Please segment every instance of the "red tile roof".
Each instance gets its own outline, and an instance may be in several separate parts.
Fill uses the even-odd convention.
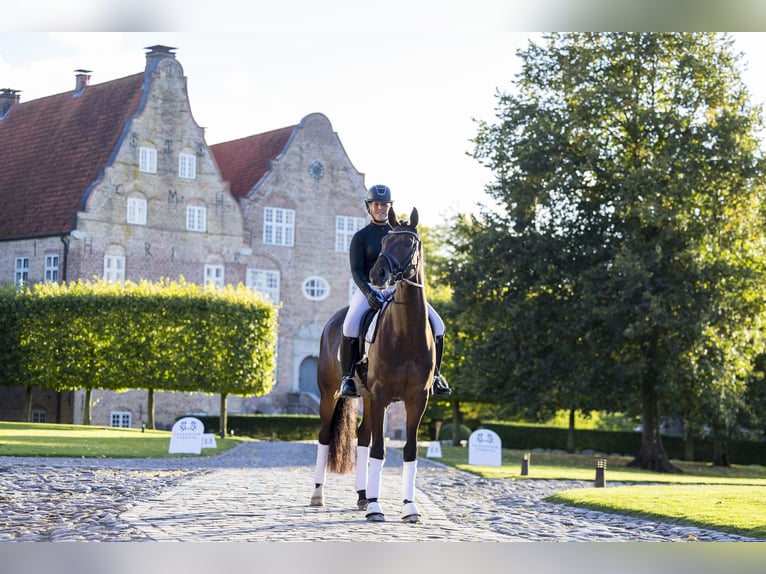
[[[103,168],[111,162],[131,115],[138,110],[143,92],[144,72],[98,85],[86,86],[79,94],[68,92],[31,101],[14,104],[0,121],[0,239],[8,239],[59,234],[71,231],[76,213],[89,188],[101,176]]]
[[[259,134],[213,145],[210,148],[221,172],[222,178],[230,182],[230,190],[233,196],[239,198],[247,195],[269,169],[271,160],[277,158],[285,148],[297,126],[290,126]]]

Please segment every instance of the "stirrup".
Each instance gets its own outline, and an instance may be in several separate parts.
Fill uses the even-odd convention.
[[[350,398],[356,398],[360,396],[357,391],[355,381],[353,377],[349,375],[344,375],[341,385],[340,392],[340,396]]]
[[[435,396],[449,396],[452,392],[445,378],[438,373],[434,376],[434,380],[432,386],[432,394]]]

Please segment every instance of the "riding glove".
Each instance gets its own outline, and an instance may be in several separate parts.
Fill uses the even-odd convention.
[[[385,298],[382,292],[372,287],[366,294],[367,301],[371,308],[377,310],[381,308],[384,302]]]

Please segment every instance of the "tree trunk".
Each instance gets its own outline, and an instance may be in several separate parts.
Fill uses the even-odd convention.
[[[83,425],[91,425],[91,415],[92,389],[88,387],[86,390],[84,407],[83,412]]]
[[[33,385],[26,385],[25,391],[24,413],[23,418],[24,422],[32,422],[32,405]]]
[[[713,435],[713,460],[712,462],[713,466],[724,467],[728,467],[729,463],[725,437],[720,429],[714,428]]]
[[[567,437],[567,442],[566,447],[568,452],[574,452],[576,444],[575,441],[575,409],[570,409],[569,414],[569,421]]]
[[[219,434],[221,438],[225,438],[227,434],[227,393],[221,393],[220,398]]]
[[[461,426],[459,402],[455,399],[451,399],[452,415],[452,441],[453,446],[460,446],[460,426]]]
[[[642,442],[640,451],[634,460],[630,462],[628,466],[635,466],[647,470],[662,472],[674,472],[679,470],[670,463],[662,442],[660,432],[660,421],[655,382],[654,377],[648,376],[642,382],[641,388],[642,400]]]
[[[152,430],[155,430],[155,404],[154,389],[148,389],[147,402],[147,427]]]

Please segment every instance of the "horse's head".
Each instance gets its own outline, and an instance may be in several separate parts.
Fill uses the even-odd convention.
[[[417,226],[419,218],[417,209],[413,208],[409,221],[401,220],[397,221],[393,208],[388,212],[388,219],[392,229],[383,239],[381,252],[370,272],[370,282],[378,288],[385,288],[401,280],[417,286],[422,262],[422,243],[417,230]]]

